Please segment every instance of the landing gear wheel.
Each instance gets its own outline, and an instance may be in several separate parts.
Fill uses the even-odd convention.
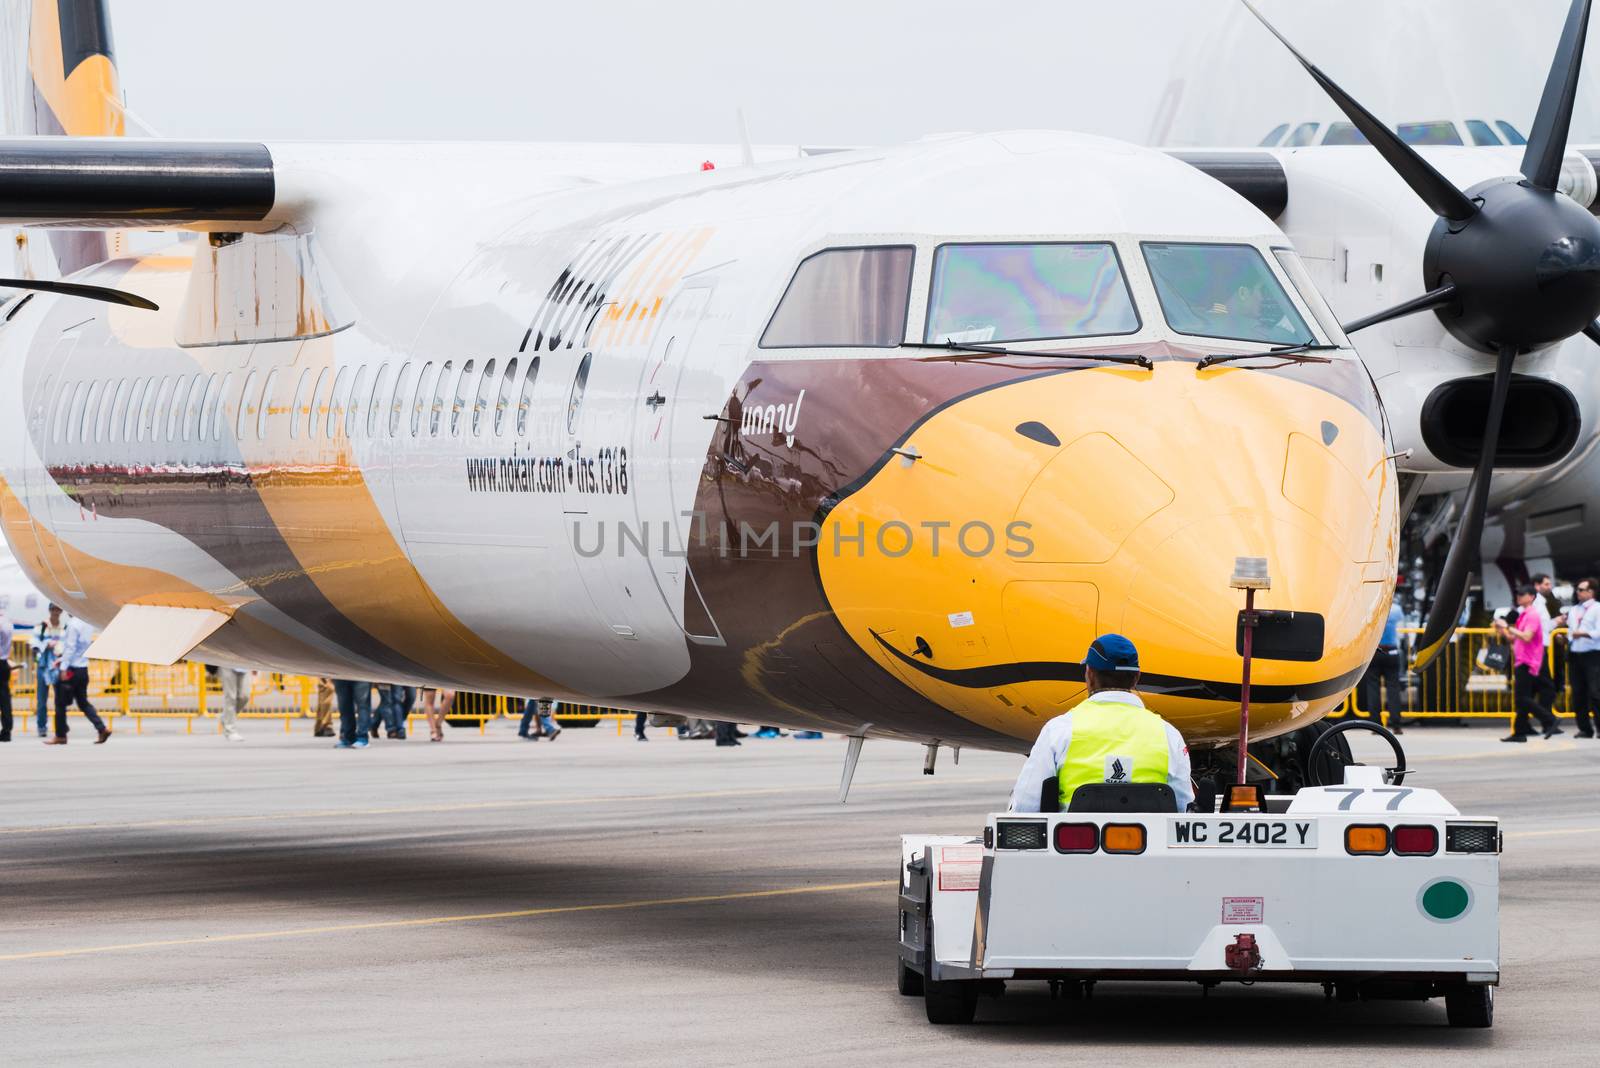
[[[1493,1024],[1493,988],[1487,985],[1459,987],[1446,993],[1445,998],[1448,1024],[1452,1027],[1465,1028],[1490,1028]]]
[[[978,982],[973,980],[923,980],[925,1007],[928,1022],[935,1024],[969,1024],[973,1022],[978,996]]]
[[[898,960],[897,965],[897,990],[900,995],[910,997],[921,996],[924,992],[924,979],[922,974],[910,968],[904,960]]]
[[[1345,733],[1356,730],[1363,730],[1377,734],[1387,742],[1395,755],[1396,763],[1385,769],[1387,780],[1393,785],[1401,785],[1407,772],[1406,757],[1401,743],[1388,729],[1370,720],[1345,720],[1327,730],[1313,743],[1305,761],[1308,785],[1316,786],[1339,785],[1323,781],[1323,768],[1318,764],[1319,757],[1326,747],[1336,744],[1344,744],[1337,741]]]

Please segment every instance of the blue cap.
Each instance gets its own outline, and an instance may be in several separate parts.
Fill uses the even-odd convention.
[[[1129,639],[1119,634],[1109,633],[1101,636],[1092,642],[1083,662],[1086,667],[1099,671],[1113,671],[1136,672],[1140,670],[1137,648]]]

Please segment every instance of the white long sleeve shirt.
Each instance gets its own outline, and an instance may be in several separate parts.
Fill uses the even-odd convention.
[[[1058,772],[1066,757],[1072,734],[1072,711],[1049,720],[1042,730],[1020,773],[1010,801],[1010,812],[1040,812],[1040,783]],[[1169,724],[1164,723],[1169,749],[1167,782],[1176,795],[1179,811],[1185,811],[1195,798],[1191,783],[1191,765],[1186,743],[1180,733]],[[1130,691],[1102,690],[1093,695],[1096,701],[1144,707],[1138,695]]]

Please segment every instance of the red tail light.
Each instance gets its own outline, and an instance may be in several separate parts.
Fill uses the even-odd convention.
[[[1392,849],[1396,855],[1409,856],[1429,856],[1438,852],[1439,838],[1437,829],[1432,826],[1397,826],[1393,830]]]
[[[1097,825],[1090,823],[1062,823],[1055,826],[1054,841],[1056,851],[1062,853],[1091,853],[1097,851],[1099,834]]]

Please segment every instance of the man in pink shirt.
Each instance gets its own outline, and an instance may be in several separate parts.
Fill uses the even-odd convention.
[[[1564,733],[1550,709],[1554,685],[1545,661],[1544,632],[1540,617],[1534,606],[1539,593],[1532,585],[1519,587],[1515,593],[1519,614],[1516,622],[1510,625],[1497,617],[1494,626],[1501,637],[1511,639],[1513,646],[1515,717],[1512,733],[1501,741],[1523,743],[1532,732],[1530,716],[1538,717],[1545,739]]]

